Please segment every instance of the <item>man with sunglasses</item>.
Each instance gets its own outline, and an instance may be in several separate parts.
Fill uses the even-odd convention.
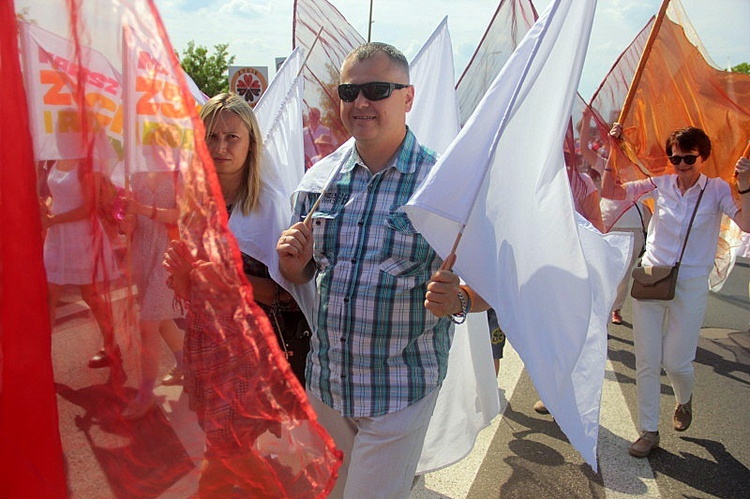
[[[737,207],[728,183],[719,178],[707,178],[701,171],[711,152],[711,141],[702,129],[687,127],[673,132],[667,139],[665,150],[667,158],[674,167],[674,173],[620,184],[617,180],[617,172],[609,168],[604,169],[602,195],[608,198],[635,201],[642,197],[655,199],[655,209],[648,229],[646,249],[642,259],[642,265],[672,266],[679,260],[693,212],[697,209],[680,265],[674,298],[669,301],[633,300],[633,332],[636,361],[636,384],[641,435],[628,449],[633,457],[647,457],[659,444],[659,427],[661,385],[660,372],[664,369],[673,388],[677,402],[672,421],[674,431],[686,431],[692,423],[692,397],[695,380],[693,364],[707,303],[708,277],[714,262],[722,214],[730,216],[744,232],[750,231],[750,160],[741,157],[737,162],[735,172],[741,207]],[[617,139],[623,129],[616,123],[610,134]]]
[[[403,54],[388,44],[370,43],[356,48],[342,63],[339,89],[341,120],[354,138],[310,169],[300,185],[295,202],[295,220],[309,219],[283,232],[277,246],[282,274],[290,281],[301,283],[314,278],[318,292],[307,372],[307,393],[319,418],[345,456],[332,497],[408,497],[429,422],[446,371],[454,321],[462,321],[470,310],[486,309],[486,304],[449,271],[439,270],[443,262],[401,210],[436,161],[436,154],[420,144],[406,125],[406,113],[411,109],[415,90],[409,83],[409,66]],[[330,177],[322,191],[309,187],[316,177]]]

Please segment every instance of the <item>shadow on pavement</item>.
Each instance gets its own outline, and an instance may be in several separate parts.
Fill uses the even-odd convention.
[[[106,476],[112,494],[119,498],[144,497],[158,497],[195,467],[189,456],[158,404],[143,418],[133,421],[123,419],[120,413],[126,402],[106,384],[87,386],[77,390],[56,382],[56,392],[66,400],[84,409],[84,415],[75,415],[75,425],[84,435],[102,471]],[[125,394],[133,396],[137,390],[125,387]]]
[[[668,476],[677,481],[713,497],[730,498],[743,498],[750,497],[750,470],[728,452],[723,443],[712,440],[687,437],[680,437],[683,441],[705,448],[715,460],[708,460],[697,456],[691,453],[683,451],[678,455],[660,448],[649,460],[654,471]],[[701,473],[694,472],[701,469]]]

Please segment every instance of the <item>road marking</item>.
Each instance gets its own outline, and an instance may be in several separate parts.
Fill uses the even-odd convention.
[[[629,410],[620,385],[616,378],[612,363],[607,359],[605,375],[602,392],[602,400],[600,412],[600,427],[598,439],[598,452],[599,466],[604,482],[606,497],[610,499],[628,498],[636,496],[659,498],[660,494],[648,459],[641,459],[630,456],[627,451],[628,446],[638,437],[638,431]]]
[[[637,438],[638,434],[619,383],[615,378],[613,365],[607,361],[602,393],[598,447],[599,466],[602,476],[607,499],[641,497],[660,498],[660,493],[648,460],[633,458],[627,452],[628,445]],[[503,414],[525,367],[515,351],[506,344],[498,385],[504,395],[501,399],[501,412],[488,427],[480,432],[471,453],[463,460],[449,467],[426,475],[414,486],[410,499],[432,499],[463,498],[467,496],[503,418]]]
[[[507,342],[501,364],[498,385],[501,392],[501,408],[500,413],[487,428],[483,429],[478,435],[471,453],[461,461],[449,467],[425,475],[424,480],[420,480],[412,491],[410,498],[415,499],[461,498],[467,496],[502,420],[502,416],[515,389],[524,367],[521,360],[515,351]]]

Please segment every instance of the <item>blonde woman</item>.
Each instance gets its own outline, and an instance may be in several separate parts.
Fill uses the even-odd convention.
[[[181,296],[199,296],[215,310],[230,309],[230,313],[213,318],[195,299],[189,308],[184,350],[185,370],[185,390],[190,396],[190,402],[206,435],[207,447],[199,487],[199,496],[214,496],[231,493],[233,487],[252,488],[248,493],[257,496],[277,496],[279,491],[256,489],[259,482],[271,487],[275,480],[260,480],[265,467],[252,453],[243,452],[236,438],[236,433],[242,433],[244,441],[251,442],[268,429],[268,422],[260,420],[242,421],[242,416],[224,393],[244,393],[247,379],[254,378],[253,366],[243,359],[241,335],[253,332],[238,330],[231,305],[223,306],[221,270],[215,270],[214,264],[192,256],[184,243],[176,242],[171,244],[166,256],[166,265],[173,278],[174,290]],[[206,142],[214,164],[229,216],[246,216],[256,209],[261,188],[261,139],[259,126],[250,106],[237,94],[218,94],[205,104],[199,113],[206,127]],[[309,346],[309,334],[298,338],[298,331],[307,331],[307,324],[291,296],[269,277],[268,269],[261,262],[243,253],[243,269],[252,287],[254,299],[268,315],[283,350],[288,354],[293,370],[304,386],[304,364]],[[200,291],[191,290],[191,286],[200,286]],[[241,432],[236,430],[237,424],[243,428]]]

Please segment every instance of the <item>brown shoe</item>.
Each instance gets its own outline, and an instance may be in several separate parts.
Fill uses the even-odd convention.
[[[692,398],[685,404],[677,404],[673,418],[673,428],[677,431],[685,431],[690,427],[692,420]]]
[[[161,379],[162,385],[169,386],[177,385],[182,383],[184,375],[183,371],[176,366],[175,366]]]
[[[545,414],[543,415],[549,414],[549,411],[541,400],[539,400],[534,404],[533,409],[534,411],[540,414]]]
[[[629,455],[640,458],[647,457],[653,449],[658,447],[660,439],[658,432],[643,431],[641,435],[629,448]]]

